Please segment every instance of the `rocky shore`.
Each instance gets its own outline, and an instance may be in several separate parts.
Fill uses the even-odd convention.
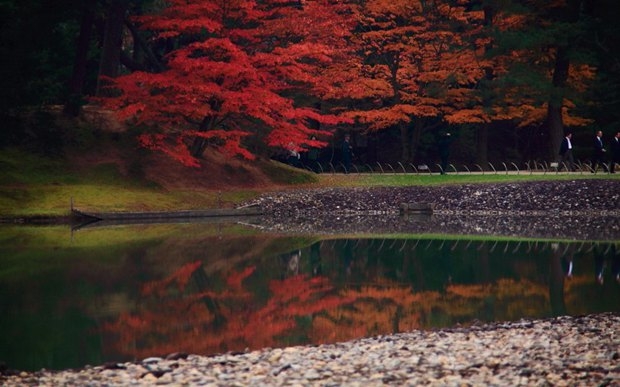
[[[335,188],[283,191],[266,194],[246,205],[259,205],[268,216],[261,219],[260,226],[272,231],[302,233],[339,233],[343,234],[366,233],[429,233],[508,236],[586,240],[620,240],[620,179],[612,178],[603,180],[583,179],[568,181],[550,181],[410,187]],[[433,214],[400,214],[400,206],[404,203],[427,203],[433,207]]]
[[[523,320],[515,322],[463,327],[433,331],[415,331],[401,334],[380,336],[328,345],[267,349],[244,353],[231,353],[209,356],[176,354],[163,358],[154,357],[131,363],[117,363],[57,372],[43,370],[33,373],[0,374],[0,384],[4,386],[150,386],[154,385],[199,386],[416,386],[620,386],[620,314],[600,314],[580,317],[561,317],[532,321]]]

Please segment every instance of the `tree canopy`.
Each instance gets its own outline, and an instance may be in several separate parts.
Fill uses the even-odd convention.
[[[209,147],[249,159],[293,146],[297,151],[328,145],[332,135],[345,131],[369,136],[393,133],[381,138],[399,149],[397,158],[402,161],[422,160],[432,155],[422,150],[434,137],[446,129],[461,132],[463,138],[475,138],[474,153],[486,160],[487,138],[500,131],[518,136],[535,133],[541,142],[534,151],[523,149],[531,145],[504,143],[517,162],[526,157],[552,158],[565,128],[584,134],[617,127],[620,113],[615,109],[618,79],[617,26],[613,17],[614,2],[512,0],[508,1],[466,0],[411,1],[397,0],[250,0],[150,1],[114,0],[64,1],[60,12],[46,12],[46,3],[40,0],[2,2],[3,62],[2,116],[12,117],[24,107],[63,103],[66,114],[75,115],[83,103],[96,103],[113,110],[138,131],[139,143],[190,166],[198,166],[201,154]],[[26,133],[11,129],[2,144],[16,142]]]

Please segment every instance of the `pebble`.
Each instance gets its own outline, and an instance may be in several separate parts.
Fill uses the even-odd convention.
[[[288,190],[266,194],[244,205],[259,205],[265,214],[254,222],[257,227],[268,231],[319,234],[389,233],[431,233],[479,235],[514,236],[533,238],[557,238],[579,240],[620,240],[620,179],[616,178],[536,181],[513,183],[473,184],[430,186],[304,189]],[[433,215],[415,214],[400,214],[401,203],[430,203],[433,207]]]
[[[620,313],[605,313],[586,316],[572,317],[565,316],[539,320],[527,320],[451,328],[435,331],[418,331],[373,337],[327,345],[266,349],[252,352],[206,356],[190,355],[173,360],[157,357],[150,357],[136,363],[123,363],[111,370],[102,365],[78,370],[24,372],[6,371],[0,375],[0,385],[7,386],[165,386],[190,385],[213,386],[398,386],[588,386],[595,385],[620,386]]]

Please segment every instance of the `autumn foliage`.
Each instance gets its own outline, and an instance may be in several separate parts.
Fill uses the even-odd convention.
[[[208,147],[216,147],[228,154],[252,159],[258,143],[273,148],[294,148],[299,151],[309,146],[322,146],[338,126],[366,133],[397,129],[400,134],[403,161],[413,160],[423,135],[459,125],[483,128],[494,122],[509,122],[517,128],[544,124],[552,112],[547,105],[557,103],[566,123],[573,126],[588,124],[586,120],[572,113],[576,105],[562,89],[566,83],[582,91],[595,73],[590,66],[575,64],[567,69],[566,80],[557,85],[552,69],[560,60],[558,48],[527,29],[534,25],[541,28],[554,27],[553,23],[544,24],[535,14],[521,15],[508,5],[483,4],[472,0],[449,1],[371,0],[361,2],[341,0],[267,1],[245,0],[170,0],[162,10],[134,18],[161,53],[164,70],[156,72],[135,71],[111,80],[114,97],[101,99],[102,103],[142,130],[140,141],[143,146],[162,152],[187,165],[199,166],[198,159]],[[510,45],[498,37],[530,33],[539,45]],[[562,2],[553,2],[544,12],[563,12]],[[529,78],[515,70],[519,66],[539,78]]]
[[[119,332],[120,336],[114,345],[119,353],[131,352],[132,356],[148,356],[154,353],[173,353],[180,349],[194,353],[211,353],[229,350],[241,350],[245,348],[260,348],[273,345],[281,337],[295,328],[297,318],[320,313],[354,301],[352,297],[343,297],[336,294],[326,278],[297,275],[281,280],[272,280],[269,285],[270,295],[268,301],[258,308],[250,306],[255,304],[254,295],[241,285],[254,271],[254,267],[249,267],[239,272],[231,272],[226,281],[229,286],[220,291],[194,288],[187,283],[193,275],[200,275],[201,265],[189,262],[167,278],[146,284],[143,288],[144,306],[138,312],[121,314],[117,320],[104,325],[104,331]]]
[[[549,303],[547,287],[525,279],[521,280],[501,279],[495,283],[479,284],[449,284],[442,292],[430,290],[414,292],[409,284],[398,283],[385,279],[381,282],[360,286],[336,286],[329,277],[298,274],[285,278],[269,280],[267,298],[249,287],[250,279],[256,272],[256,267],[248,266],[238,271],[230,271],[224,279],[225,287],[199,286],[203,268],[200,261],[186,263],[166,278],[144,284],[135,310],[122,313],[112,321],[103,324],[102,330],[118,336],[109,342],[106,350],[136,358],[180,352],[207,354],[306,343],[330,343],[388,333],[408,331],[428,326],[430,316],[448,312],[456,321],[469,319],[483,309],[490,296],[496,300],[495,309],[508,308],[501,314],[517,318],[526,311],[534,313]],[[302,342],[286,340],[296,334],[306,339]]]
[[[229,154],[252,158],[253,154],[244,147],[243,139],[251,135],[257,136],[269,146],[283,147],[292,142],[299,148],[310,142],[311,135],[326,134],[318,131],[318,125],[334,125],[346,120],[323,112],[313,104],[305,102],[313,93],[318,95],[327,83],[318,69],[338,51],[330,43],[330,39],[323,40],[343,18],[337,14],[337,7],[327,7],[320,4],[299,9],[283,1],[260,2],[239,0],[222,1],[210,0],[189,2],[176,0],[158,14],[139,17],[142,27],[154,33],[153,39],[167,42],[178,46],[164,55],[165,70],[158,73],[134,72],[114,79],[113,87],[117,90],[118,96],[101,100],[105,105],[118,111],[119,116],[146,130],[140,137],[142,145],[165,153],[186,165],[198,166],[198,158],[208,145],[215,146]],[[321,30],[319,20],[328,21],[331,28]],[[307,96],[296,94],[302,87]]]

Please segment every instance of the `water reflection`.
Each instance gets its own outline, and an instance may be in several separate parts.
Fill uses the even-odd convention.
[[[568,314],[575,315],[607,311],[620,311],[620,251],[616,243],[589,242],[432,239],[417,237],[397,238],[321,239],[258,234],[199,225],[150,225],[91,230],[68,237],[64,228],[0,229],[0,297],[2,307],[0,357],[11,369],[67,368],[183,352],[205,354],[268,347],[331,342],[398,331],[435,328],[482,321],[500,321]]]

